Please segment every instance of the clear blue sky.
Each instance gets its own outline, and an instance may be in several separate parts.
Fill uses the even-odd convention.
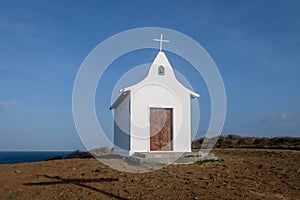
[[[125,1],[12,1],[0,1],[0,150],[71,150],[83,148],[76,131],[72,116],[72,92],[74,80],[81,63],[90,51],[102,41],[115,34],[132,28],[153,26],[173,29],[192,37],[204,47],[216,63],[222,75],[226,89],[228,104],[227,117],[223,133],[265,137],[280,136],[300,136],[300,65],[300,1],[255,0],[251,1]],[[97,100],[97,114],[108,135],[112,133],[113,121],[111,113],[108,109],[112,90],[119,76],[137,65],[153,61],[157,51],[150,50],[122,57],[111,67],[101,81],[96,98],[104,94],[106,101]],[[202,135],[207,125],[209,117],[209,96],[204,88],[193,88],[202,95],[199,101],[201,112],[201,121],[198,137]],[[194,87],[199,80],[192,80],[192,70],[182,70],[184,62],[174,57],[171,61],[178,64],[177,70],[184,74]],[[139,64],[137,57],[144,58]],[[111,74],[115,74],[115,78],[109,78]]]

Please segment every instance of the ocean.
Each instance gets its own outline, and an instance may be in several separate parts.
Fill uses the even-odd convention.
[[[11,164],[29,162],[34,162],[43,161],[47,159],[52,158],[56,156],[60,156],[64,158],[69,154],[72,152],[67,151],[61,152],[57,152],[53,151],[49,152],[40,152],[36,151],[28,152],[23,152],[9,151],[11,152],[5,151],[0,151],[0,164]]]

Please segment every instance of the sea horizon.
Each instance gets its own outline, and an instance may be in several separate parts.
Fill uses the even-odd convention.
[[[8,164],[27,163],[44,161],[47,159],[53,158],[59,156],[62,158],[64,158],[74,151],[0,151],[0,164]]]

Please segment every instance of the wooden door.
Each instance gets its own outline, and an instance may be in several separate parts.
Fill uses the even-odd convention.
[[[172,135],[173,129],[172,124],[173,113],[173,109],[169,108],[150,108],[150,151],[171,151],[172,149]]]

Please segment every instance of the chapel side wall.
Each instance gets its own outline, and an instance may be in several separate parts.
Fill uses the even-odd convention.
[[[127,95],[123,100],[114,110],[114,144],[115,144],[114,148],[114,152],[123,156],[128,156],[128,153],[130,149],[130,99],[130,95]]]

